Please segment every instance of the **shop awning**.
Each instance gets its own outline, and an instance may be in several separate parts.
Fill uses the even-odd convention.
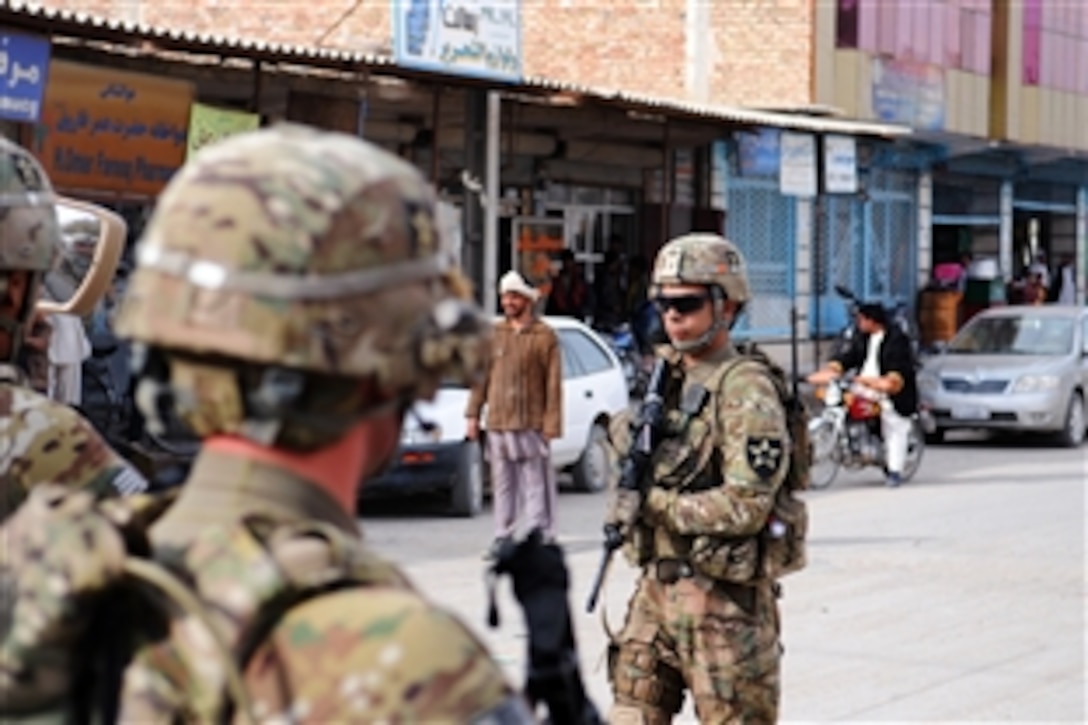
[[[159,50],[243,58],[264,63],[279,63],[341,71],[376,71],[395,75],[468,86],[494,86],[498,83],[398,66],[391,54],[330,47],[301,46],[166,27],[106,17],[85,12],[46,7],[23,0],[0,0],[0,21],[27,30],[49,35],[67,36],[84,40],[131,44],[136,41],[152,44],[143,51],[152,54]],[[807,132],[895,138],[911,135],[911,129],[904,126],[820,116],[759,110],[719,104],[701,104],[622,91],[598,88],[548,78],[526,77],[519,84],[501,83],[501,90],[538,95],[564,94],[573,98],[626,108],[631,111],[734,125],[775,127]]]

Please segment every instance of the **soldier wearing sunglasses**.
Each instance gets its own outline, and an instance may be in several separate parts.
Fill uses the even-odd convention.
[[[786,413],[767,365],[740,355],[730,340],[731,328],[751,297],[742,254],[734,244],[716,234],[691,234],[672,240],[659,250],[649,292],[660,314],[669,343],[657,352],[670,358],[676,380],[664,397],[669,411],[664,439],[652,456],[653,483],[633,524],[622,526],[627,558],[642,570],[624,625],[610,646],[609,669],[614,701],[610,723],[667,723],[680,711],[685,690],[690,691],[700,722],[774,722],[778,715],[780,662],[778,589],[761,564],[761,537],[772,518],[776,496],[789,468],[789,438]],[[626,454],[625,425],[614,425],[612,439],[618,455]],[[614,491],[608,517],[611,522],[623,521],[621,493]]]

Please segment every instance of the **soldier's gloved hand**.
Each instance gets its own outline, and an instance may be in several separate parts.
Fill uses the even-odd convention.
[[[638,519],[642,508],[642,497],[640,492],[624,489],[616,489],[607,521],[618,525],[622,533],[627,531]]]
[[[124,537],[117,525],[99,510],[94,496],[85,491],[72,491],[52,484],[36,488],[0,532],[0,628],[0,712],[26,712],[67,696],[72,666],[81,636],[88,626],[95,598],[122,576],[126,552]]]
[[[647,497],[644,512],[646,519],[651,522],[658,522],[665,518],[675,502],[677,494],[676,491],[654,486],[650,491]]]

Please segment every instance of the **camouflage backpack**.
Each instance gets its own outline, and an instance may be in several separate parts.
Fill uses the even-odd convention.
[[[355,540],[329,524],[278,524],[253,516],[234,526],[206,528],[184,551],[151,554],[147,531],[173,501],[175,492],[96,501],[89,493],[47,485],[34,490],[27,502],[0,532],[8,543],[0,553],[0,718],[41,717],[80,722],[256,722],[253,700],[243,677],[250,659],[288,611],[315,597],[347,587],[370,586],[401,590],[412,588],[396,568],[367,553]],[[58,548],[73,555],[57,555]]]
[[[728,375],[743,363],[753,361],[763,366],[774,385],[785,411],[791,443],[788,472],[777,493],[773,511],[761,533],[761,567],[763,576],[774,580],[802,569],[806,564],[806,541],[808,525],[807,505],[796,494],[808,488],[811,464],[811,450],[808,432],[808,415],[803,402],[794,392],[783,369],[752,342],[737,347],[740,356],[716,371],[707,385],[710,390],[718,389]]]

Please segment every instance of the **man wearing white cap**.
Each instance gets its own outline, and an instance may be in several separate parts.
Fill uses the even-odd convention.
[[[489,552],[492,557],[515,535],[520,503],[523,507],[529,529],[539,528],[546,538],[554,538],[555,532],[556,480],[550,459],[550,441],[561,436],[562,416],[561,361],[558,339],[554,331],[534,315],[533,307],[540,295],[517,271],[510,271],[500,279],[501,305],[505,319],[496,324],[489,367],[482,384],[473,390],[466,412],[468,437],[475,440],[479,434],[479,417],[484,404],[488,406],[486,443],[491,466],[495,537]]]

